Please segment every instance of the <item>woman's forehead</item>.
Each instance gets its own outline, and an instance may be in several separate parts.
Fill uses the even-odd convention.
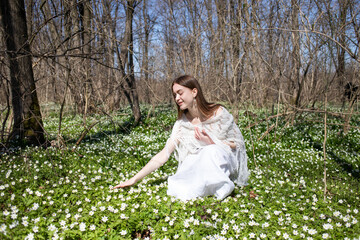
[[[173,85],[173,92],[176,92],[180,90],[186,90],[186,89],[190,90],[190,89],[186,87],[176,83]]]

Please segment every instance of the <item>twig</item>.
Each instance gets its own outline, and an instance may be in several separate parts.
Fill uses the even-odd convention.
[[[324,119],[324,138],[323,147],[324,165],[324,202],[326,202],[327,184],[326,179],[327,181],[326,174],[326,149],[327,131],[327,114],[326,110],[327,104],[327,95],[325,92],[325,107],[324,105],[325,110]]]
[[[271,116],[258,121],[259,122],[252,123],[254,124],[249,125],[246,127],[244,128],[251,128],[257,125],[262,122],[267,121],[274,118],[278,118],[277,117],[289,115],[294,113],[296,113],[292,111],[290,112],[282,113]]]
[[[90,130],[98,123],[100,122],[98,121],[96,122],[91,125],[90,126],[90,127],[84,129],[84,132],[83,130],[82,134],[76,143],[72,151],[74,152],[76,148],[81,142]]]
[[[258,138],[258,141],[263,139],[276,125],[277,124],[272,124],[262,136]]]

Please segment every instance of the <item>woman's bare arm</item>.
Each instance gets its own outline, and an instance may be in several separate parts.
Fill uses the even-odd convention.
[[[148,162],[137,174],[128,180],[114,187],[113,189],[120,188],[122,188],[134,185],[136,183],[154,171],[166,163],[169,157],[174,150],[175,149],[175,145],[172,141],[168,141],[168,142],[165,147]]]

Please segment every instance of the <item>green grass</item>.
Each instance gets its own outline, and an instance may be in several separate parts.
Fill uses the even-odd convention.
[[[250,177],[249,186],[235,189],[232,195],[222,201],[209,197],[183,202],[166,195],[167,183],[166,178],[176,171],[177,163],[173,157],[162,167],[132,188],[111,191],[112,187],[136,173],[144,164],[164,146],[176,117],[175,110],[159,106],[152,118],[135,128],[123,129],[130,120],[128,116],[129,109],[112,114],[113,118],[97,115],[87,117],[87,125],[99,121],[74,151],[73,146],[83,130],[81,116],[66,116],[63,121],[62,134],[68,146],[61,148],[51,147],[47,149],[29,147],[1,153],[0,178],[0,239],[133,239],[137,238],[152,239],[327,239],[352,239],[360,237],[359,210],[360,116],[353,116],[351,125],[356,126],[345,135],[341,133],[341,119],[329,117],[328,133],[327,146],[327,179],[328,193],[324,202],[324,166],[323,151],[324,129],[321,115],[307,115],[290,126],[280,117],[278,129],[272,131],[262,139],[258,140],[275,120],[261,123],[250,129],[245,127],[255,121],[240,113],[239,126],[245,138],[249,160]],[[49,114],[44,123],[51,139],[57,136],[58,114]],[[258,120],[265,117],[265,110],[256,110]],[[145,115],[148,109],[143,109]]]

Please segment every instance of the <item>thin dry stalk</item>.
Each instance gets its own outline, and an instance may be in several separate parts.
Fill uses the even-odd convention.
[[[80,137],[77,141],[72,151],[74,152],[76,149],[76,148],[81,142],[92,128],[98,123],[100,122],[98,121],[96,122],[95,122],[88,127],[88,129],[85,125],[85,128],[82,133]]]
[[[258,169],[258,168],[255,157],[255,150],[252,134],[251,127],[245,127],[249,129],[250,134],[250,138],[252,146],[253,159],[256,169]],[[256,121],[256,117],[255,120],[255,125],[257,125]],[[246,106],[246,110],[248,113],[248,109]]]
[[[277,130],[278,124],[279,110],[280,106],[279,108],[280,98],[280,90],[278,93],[277,109],[277,113],[276,116],[277,114],[275,126],[274,139],[276,139]]]
[[[325,102],[324,106],[325,110],[324,119],[324,138],[323,147],[324,165],[324,201],[326,201],[327,186],[326,169],[326,149],[327,131],[327,114],[326,110],[327,104],[327,95],[325,92]]]
[[[275,124],[272,124],[262,136],[258,138],[258,141],[263,139],[268,133],[269,135],[269,133],[275,126]]]

